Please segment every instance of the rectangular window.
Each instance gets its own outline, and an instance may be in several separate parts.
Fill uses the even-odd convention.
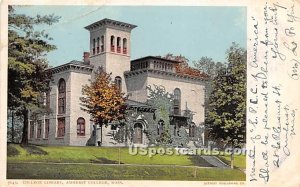
[[[42,130],[42,120],[38,120],[37,127],[37,137],[38,139],[41,138]]]
[[[57,133],[57,137],[64,137],[65,133],[65,118],[58,118],[58,126]]]
[[[50,91],[49,91],[47,92],[46,93],[46,108],[50,108]]]
[[[30,121],[30,139],[33,139],[34,135],[34,122],[32,121]]]
[[[45,134],[44,136],[46,140],[47,139],[49,138],[49,126],[50,122],[49,119],[45,119],[45,132],[44,130]]]

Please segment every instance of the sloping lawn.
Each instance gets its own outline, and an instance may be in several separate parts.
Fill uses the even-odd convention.
[[[148,180],[198,180],[229,181],[234,180],[241,181],[245,180],[245,173],[236,169],[222,169],[213,167],[200,156],[178,155],[161,155],[157,154],[153,157],[145,156],[139,154],[130,156],[128,148],[120,148],[120,155],[118,148],[98,147],[82,147],[60,146],[36,146],[32,145],[24,147],[17,144],[8,144],[7,151],[7,178],[12,179],[99,179]],[[236,166],[242,166],[245,161],[243,157],[236,157]],[[119,154],[121,164],[119,166]],[[208,168],[198,168],[201,167],[210,167]]]
[[[102,160],[108,160],[112,161],[119,162],[119,148],[99,147],[82,147],[60,146],[32,146],[48,153],[49,154],[31,154],[19,145],[15,144],[8,144],[8,147],[12,146],[17,149],[20,153],[15,156],[8,156],[7,159],[9,163],[24,162],[49,162],[72,163],[90,163],[92,162],[97,163]],[[192,161],[189,156],[183,155],[156,155],[150,158],[148,155],[143,156],[139,154],[135,155],[129,155],[129,148],[120,148],[120,162],[127,164],[145,164],[176,165],[182,165],[189,166],[194,165]]]
[[[74,164],[63,165],[43,164],[35,164],[20,163],[16,164],[8,164],[7,177],[9,179],[65,179],[88,180],[186,180],[209,181],[245,181],[245,174],[239,170],[212,168],[196,168],[198,169],[191,168],[168,166],[153,167],[143,166],[105,165],[86,164],[82,165]]]

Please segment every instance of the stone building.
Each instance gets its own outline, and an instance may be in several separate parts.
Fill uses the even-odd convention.
[[[190,139],[189,146],[193,146],[193,141],[203,142],[203,133],[195,137],[195,128],[201,126],[204,122],[205,78],[186,75],[176,73],[175,66],[179,62],[158,57],[153,56],[149,56],[133,60],[130,59],[131,47],[130,49],[131,31],[137,26],[130,24],[108,19],[104,19],[84,27],[90,32],[90,52],[84,52],[83,61],[73,61],[47,70],[52,74],[53,80],[50,84],[51,90],[46,96],[45,105],[51,109],[50,113],[31,120],[30,121],[28,132],[29,142],[35,144],[67,145],[78,146],[92,145],[111,146],[146,145],[150,142],[145,133],[148,126],[157,126],[158,132],[161,125],[149,119],[153,116],[155,108],[147,104],[148,90],[145,88],[150,85],[160,85],[164,86],[167,92],[174,94],[174,101],[170,116],[170,124],[175,131],[183,125],[189,135]],[[82,95],[82,86],[90,83],[89,80],[93,78],[93,71],[101,66],[107,72],[111,73],[121,91],[128,95],[127,110],[136,112],[132,121],[133,136],[125,142],[119,143],[113,137],[118,130],[116,126],[112,124],[102,129],[98,126],[93,124],[88,113],[81,110],[80,99]],[[187,124],[187,118],[184,111],[188,108],[194,114],[191,122]]]

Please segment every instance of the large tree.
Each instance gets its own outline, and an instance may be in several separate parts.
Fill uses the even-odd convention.
[[[101,129],[103,125],[107,125],[112,122],[119,122],[125,120],[126,106],[126,99],[123,94],[117,86],[114,81],[111,80],[111,74],[106,73],[101,67],[95,71],[93,77],[95,78],[92,80],[90,85],[85,85],[82,90],[84,96],[80,98],[82,105],[82,109],[90,114],[92,119],[94,123],[100,125]]]
[[[47,15],[43,16],[39,15],[33,17],[22,14],[16,14],[15,9],[11,6],[9,6],[8,25],[8,108],[22,118],[23,122],[22,144],[28,144],[28,121],[29,111],[36,111],[43,108],[42,98],[44,93],[49,90],[48,84],[50,80],[50,76],[45,71],[48,66],[46,55],[49,52],[55,49],[54,45],[49,44],[50,40],[52,40],[44,30],[38,31],[36,30],[36,26],[41,25],[50,25],[58,21],[59,17],[52,15]]]
[[[214,139],[223,141],[226,144],[233,148],[240,147],[245,143],[246,137],[246,68],[246,50],[234,43],[227,52],[227,58],[228,64],[226,68],[221,70],[216,76],[213,80],[213,89],[209,99],[209,110],[208,115],[206,119],[206,124],[209,130],[209,136]],[[233,153],[231,156],[231,165],[233,168]]]

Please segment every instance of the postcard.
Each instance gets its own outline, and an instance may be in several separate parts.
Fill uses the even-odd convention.
[[[296,0],[280,1],[169,1],[55,1],[15,1],[1,1],[1,61],[0,65],[1,143],[1,186],[198,186],[300,186],[300,178],[298,173],[300,152],[298,148],[300,112],[300,51],[298,45],[300,36],[300,2]]]

